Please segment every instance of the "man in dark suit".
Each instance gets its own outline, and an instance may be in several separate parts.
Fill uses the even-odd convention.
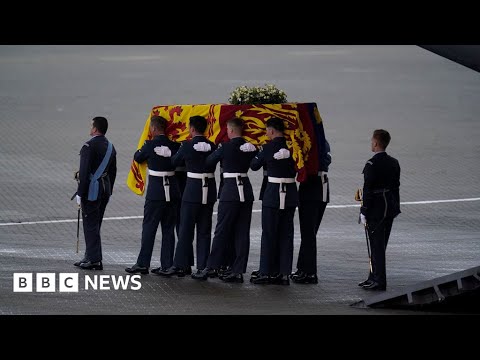
[[[295,164],[289,152],[284,134],[285,126],[282,119],[273,117],[266,122],[266,133],[270,140],[251,162],[250,168],[255,171],[265,166],[267,170],[268,180],[263,197],[262,206],[262,233],[259,276],[251,281],[255,284],[276,284],[289,285],[289,276],[292,269],[293,253],[294,219],[295,209],[298,204],[298,195],[295,179],[296,173]]]
[[[211,250],[206,267],[200,274],[192,274],[193,279],[207,280],[210,270],[218,271],[222,265],[229,264],[232,249],[235,257],[232,264],[230,273],[220,277],[222,281],[243,283],[243,275],[246,271],[250,244],[250,227],[254,197],[252,187],[247,173],[252,159],[257,153],[257,148],[242,137],[243,127],[243,120],[239,118],[233,118],[227,121],[227,134],[230,141],[220,145],[206,160],[206,166],[213,167],[220,161],[223,169],[223,184],[220,191],[217,222]]]
[[[142,232],[141,249],[136,262],[133,266],[125,269],[126,272],[148,274],[156,235],[159,224],[161,224],[162,232],[162,240],[160,260],[161,267],[152,269],[152,273],[157,273],[161,269],[169,269],[173,263],[175,240],[174,234],[178,204],[180,200],[180,193],[174,167],[171,162],[170,157],[176,153],[180,145],[168,139],[165,133],[167,122],[165,118],[158,116],[153,116],[150,121],[150,131],[153,136],[152,140],[147,140],[141,149],[137,150],[134,155],[134,160],[139,163],[147,162],[149,177],[144,209]]]
[[[358,285],[367,290],[385,290],[387,285],[386,276],[386,263],[385,254],[394,218],[401,213],[400,208],[400,198],[399,194],[400,180],[400,166],[398,160],[389,155],[385,151],[390,142],[391,137],[387,130],[379,129],[374,131],[371,141],[371,149],[375,154],[372,158],[368,160],[363,170],[364,179],[363,194],[363,200],[360,217],[362,223],[367,228],[371,251],[371,265],[372,270],[367,279]]]
[[[327,174],[329,166],[331,162],[330,147],[326,139],[323,144],[319,144],[321,147],[321,155],[319,158],[319,170],[318,174],[308,175],[306,180],[299,185],[299,217],[301,240],[297,264],[297,271],[291,275],[291,279],[296,283],[309,284],[318,284],[317,269],[317,241],[316,237],[327,205],[329,201],[330,190],[329,187],[329,180]]]
[[[83,259],[73,264],[85,270],[103,270],[100,230],[105,210],[112,193],[117,171],[116,160],[116,151],[112,143],[109,142],[105,136],[108,129],[108,120],[104,117],[94,117],[91,123],[90,135],[92,138],[84,144],[80,152],[80,165],[78,178],[77,203],[82,207],[82,214],[84,234],[86,246],[85,254]]]
[[[185,276],[185,272],[190,266],[189,250],[194,239],[195,227],[197,232],[196,243],[196,255],[197,273],[201,272],[206,266],[211,244],[211,234],[213,207],[217,197],[216,185],[214,173],[215,166],[206,166],[206,159],[216,148],[215,144],[208,140],[204,135],[207,128],[207,120],[201,116],[192,116],[189,120],[189,129],[192,140],[184,141],[178,151],[171,159],[174,166],[186,165],[187,181],[182,198],[180,222],[180,233],[174,256],[174,265],[165,271],[159,271],[159,275],[170,276],[175,274],[179,276]]]

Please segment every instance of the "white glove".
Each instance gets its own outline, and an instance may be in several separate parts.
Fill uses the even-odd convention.
[[[158,146],[154,148],[155,153],[159,156],[166,157],[171,157],[171,150],[166,146]]]
[[[211,145],[205,142],[200,142],[195,144],[194,143],[193,148],[197,151],[202,152],[206,152],[211,151]]]
[[[288,149],[283,148],[281,149],[272,156],[277,160],[286,159],[290,157],[290,151],[289,153]]]
[[[239,147],[242,152],[251,152],[256,151],[256,147],[252,144],[248,142],[247,142]]]
[[[365,225],[366,225],[367,221],[365,215],[361,214],[360,215],[360,219],[362,224]]]
[[[81,197],[78,195],[76,195],[76,201],[79,206],[81,205]]]

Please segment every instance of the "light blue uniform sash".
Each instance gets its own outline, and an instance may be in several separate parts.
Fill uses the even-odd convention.
[[[108,142],[107,151],[101,163],[93,175],[91,175],[90,180],[88,195],[88,201],[95,201],[98,199],[99,187],[99,179],[105,170],[107,166],[111,156],[112,152],[112,147],[113,149],[112,143]]]

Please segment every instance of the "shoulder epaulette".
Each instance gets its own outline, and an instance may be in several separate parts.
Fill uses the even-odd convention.
[[[373,165],[373,161],[372,163],[369,159],[369,161],[367,161],[367,164]]]

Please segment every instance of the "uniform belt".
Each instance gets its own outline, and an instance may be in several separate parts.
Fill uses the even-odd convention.
[[[247,178],[249,174],[245,173],[232,173],[224,172],[223,175],[224,178],[236,178],[237,180],[237,187],[239,194],[240,202],[244,202],[245,201],[244,194],[243,182],[242,178]]]
[[[174,176],[176,172],[172,171],[156,171],[148,169],[149,175],[157,177],[163,177],[163,185],[165,197],[165,199],[168,203],[170,200],[170,182],[168,177],[170,176]]]
[[[276,183],[280,184],[279,188],[280,204],[280,209],[285,209],[285,207],[286,189],[284,188],[284,184],[291,183],[295,183],[295,178],[284,178],[274,177],[268,176],[268,181],[271,183]]]
[[[213,178],[215,177],[213,173],[201,173],[187,172],[187,177],[197,179],[201,179],[203,180],[202,191],[202,204],[207,204],[208,194],[208,183],[207,179],[209,178]]]

